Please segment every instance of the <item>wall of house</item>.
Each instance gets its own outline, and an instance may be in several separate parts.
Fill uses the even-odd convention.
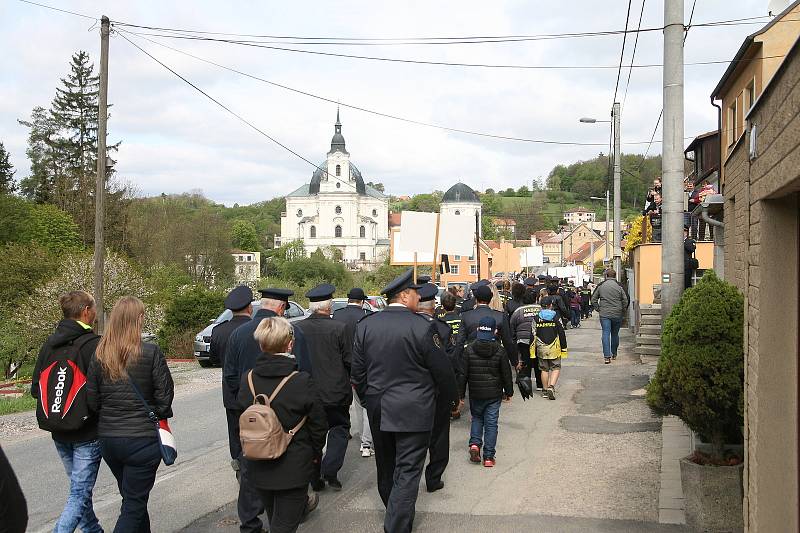
[[[492,260],[491,271],[492,275],[499,272],[509,273],[510,272],[521,272],[519,249],[515,248],[511,242],[501,242],[499,247],[491,250],[490,255]]]
[[[772,81],[748,118],[748,130],[745,141],[739,144],[725,163],[726,278],[737,286],[745,296],[745,429],[744,522],[747,531],[797,531],[799,525],[798,464],[798,356],[800,309],[800,153],[797,141],[800,135],[800,60],[794,52],[785,66]],[[752,159],[749,152],[753,124],[757,128],[756,157]]]
[[[635,285],[635,294],[633,298],[641,305],[652,304],[654,299],[653,286],[661,283],[661,258],[662,252],[660,243],[651,243],[637,246],[633,251],[632,263],[634,267]],[[698,242],[695,256],[698,260],[700,269],[704,270],[713,268],[713,242]]]

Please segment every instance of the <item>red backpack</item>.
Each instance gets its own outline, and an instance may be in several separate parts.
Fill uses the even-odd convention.
[[[39,395],[36,412],[39,427],[49,432],[65,432],[80,429],[90,417],[86,388],[89,358],[80,358],[80,351],[87,342],[95,339],[99,336],[88,332],[67,344],[53,348],[43,362],[38,377]]]

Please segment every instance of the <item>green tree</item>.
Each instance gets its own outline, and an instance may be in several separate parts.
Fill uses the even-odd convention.
[[[500,215],[503,210],[503,202],[502,197],[494,194],[485,194],[480,197],[482,205],[482,215]]]
[[[0,194],[8,194],[13,192],[16,188],[14,177],[15,172],[10,161],[10,153],[5,149],[4,144],[0,141]]]
[[[231,225],[232,244],[234,248],[246,251],[260,251],[262,248],[255,225],[251,222],[247,220],[243,220],[239,219],[234,221]]]
[[[433,212],[438,212],[439,210],[442,195],[433,193],[429,194],[425,193],[423,194],[414,195],[408,203],[407,209],[412,211]]]
[[[26,154],[30,162],[30,174],[20,182],[20,191],[27,198],[37,203],[55,202],[57,182],[60,189],[63,189],[62,169],[62,155],[56,142],[57,128],[52,117],[44,107],[37,106],[32,111],[30,120],[18,120],[19,124],[28,128],[28,146],[26,150]]]
[[[0,247],[0,251],[4,259],[0,263],[0,278],[3,282],[0,286],[0,307],[9,310],[18,305],[40,285],[54,274],[59,264],[57,257],[46,248],[33,244],[10,243]]]
[[[158,333],[159,345],[170,355],[188,355],[191,350],[191,340],[195,333],[219,315],[224,309],[224,296],[222,292],[208,290],[202,287],[195,286],[183,293],[176,296],[165,310],[163,323]]]
[[[377,182],[379,183],[368,182],[365,184],[377,190],[382,193],[386,192],[385,191],[385,187],[383,183]]]
[[[526,197],[531,195],[531,192],[527,185],[522,185],[524,186],[519,187],[516,192],[516,196],[521,197]]]
[[[28,223],[22,235],[23,240],[38,244],[52,251],[58,252],[79,250],[82,246],[78,227],[69,215],[53,205],[44,204],[31,206]]]

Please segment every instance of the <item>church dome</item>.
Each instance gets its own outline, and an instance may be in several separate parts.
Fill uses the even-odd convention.
[[[480,203],[480,200],[472,188],[461,182],[459,182],[446,191],[442,199],[442,203]]]
[[[314,171],[309,187],[309,194],[318,194],[320,190],[320,184],[327,168],[327,161],[324,161],[317,165],[318,168]],[[352,162],[349,162],[350,174],[355,182],[357,193],[360,195],[366,195],[366,186],[360,171]]]

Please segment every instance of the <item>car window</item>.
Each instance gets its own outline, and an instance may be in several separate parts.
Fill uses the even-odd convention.
[[[233,317],[233,314],[231,310],[227,309],[226,309],[215,319],[214,324],[217,324],[228,321]]]
[[[292,318],[302,316],[304,312],[300,306],[293,302],[289,302],[289,306],[285,310],[284,314],[286,318]]]
[[[335,300],[332,302],[331,311],[332,313],[347,306],[347,301],[345,300]]]

